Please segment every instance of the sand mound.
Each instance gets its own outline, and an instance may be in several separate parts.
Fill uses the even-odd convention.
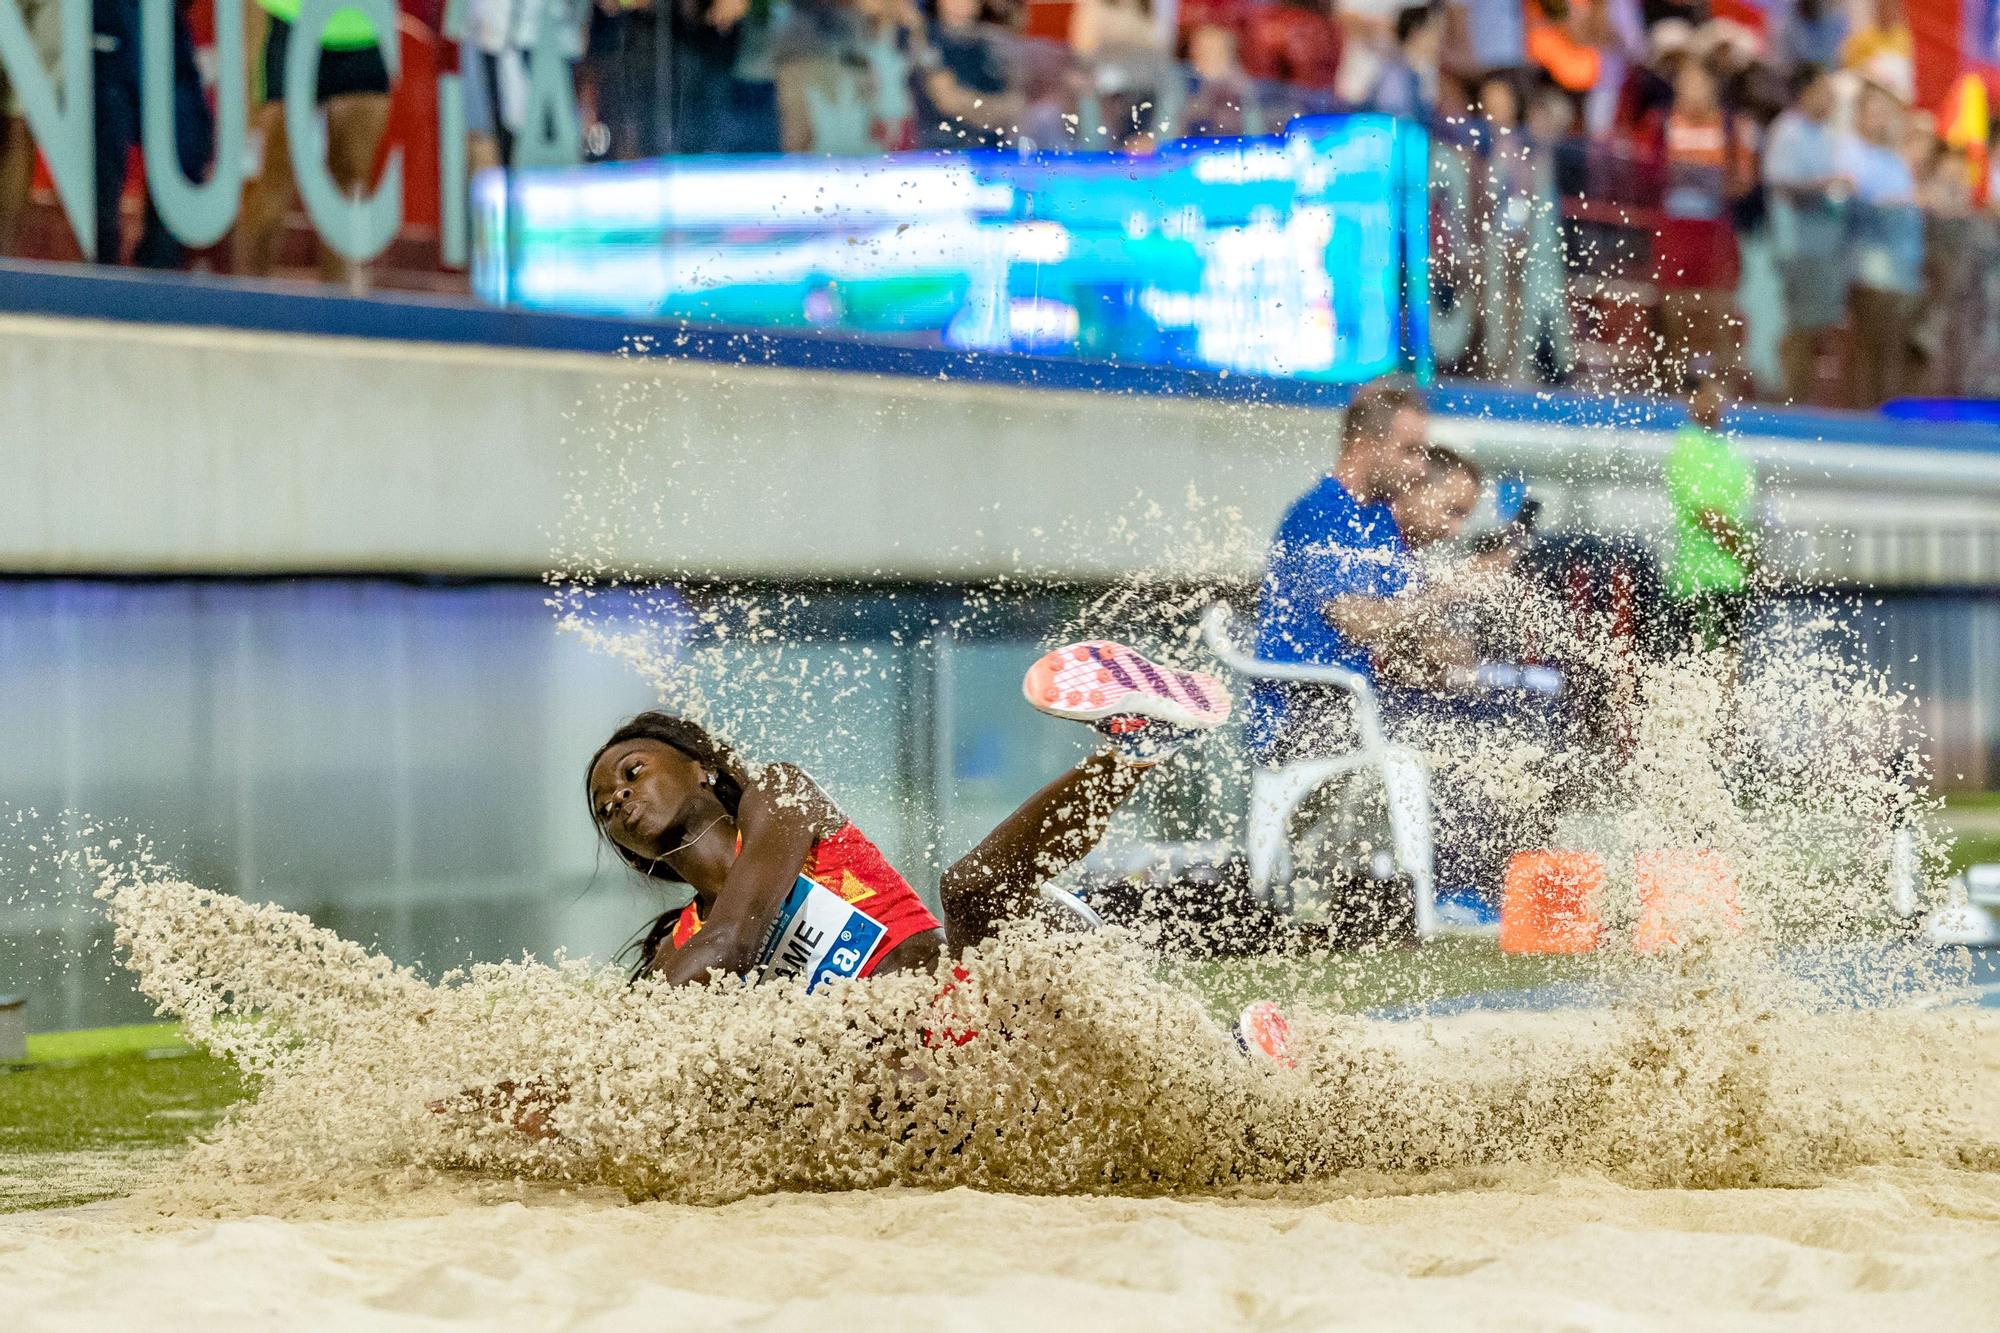
[[[1857,1168],[1802,1189],[1634,1190],[1596,1173],[1513,1166],[1400,1173],[1357,1169],[1315,1183],[1190,1197],[1016,1196],[962,1189],[770,1194],[717,1207],[625,1202],[618,1193],[453,1175],[398,1189],[360,1187],[312,1203],[280,1185],[190,1185],[70,1212],[0,1219],[0,1277],[15,1328],[148,1325],[267,1328],[275,1315],[302,1326],[409,1329],[436,1326],[651,1328],[668,1321],[720,1327],[1515,1327],[1758,1327],[1844,1328],[1984,1326],[2000,1298],[2000,1172],[1940,1161]],[[1448,1044],[1498,1035],[1544,1042],[1577,1019],[1522,1017],[1435,1025]],[[2000,1024],[1977,1027],[1970,1107],[2000,1105]],[[1963,1020],[1933,1019],[1943,1035],[1962,1034]]]
[[[1116,935],[1059,937],[1023,925],[965,958],[974,980],[939,998],[940,978],[899,975],[804,996],[778,987],[625,985],[616,970],[583,964],[483,966],[433,985],[296,915],[166,879],[138,878],[106,888],[111,915],[140,987],[200,1040],[262,1077],[257,1100],[233,1112],[192,1161],[217,1179],[284,1183],[304,1193],[344,1191],[359,1174],[454,1168],[619,1188],[632,1197],[715,1203],[775,1190],[957,1184],[1035,1193],[1153,1193],[1316,1182],[1355,1170],[1408,1171],[1520,1165],[1601,1172],[1630,1185],[1719,1187],[1808,1183],[1827,1171],[1925,1156],[1963,1116],[1967,1036],[1947,1022],[1902,1010],[1830,1010],[1743,937],[1719,939],[1638,971],[1608,1010],[1563,1024],[1527,1025],[1475,1045],[1427,1039],[1423,1026],[1374,1024],[1304,1004],[1293,1013],[1300,1068],[1283,1072],[1243,1058],[1196,994],[1161,980],[1137,946]],[[525,1101],[549,1134],[520,1133],[514,1110]],[[963,1045],[934,1038],[954,1029],[981,1034]],[[497,1113],[489,1089],[512,1089]]]

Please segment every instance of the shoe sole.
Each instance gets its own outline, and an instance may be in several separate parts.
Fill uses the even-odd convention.
[[[1289,1022],[1277,1005],[1270,1001],[1256,1001],[1247,1006],[1240,1015],[1236,1029],[1237,1042],[1247,1055],[1260,1056],[1281,1070],[1296,1068],[1296,1059],[1290,1048]]]
[[[1139,715],[1198,732],[1214,728],[1229,717],[1232,702],[1220,681],[1211,675],[1159,666],[1129,647],[1109,641],[1095,640],[1070,644],[1047,653],[1028,670],[1023,682],[1024,697],[1038,710],[1063,719],[1091,722],[1115,715]]]

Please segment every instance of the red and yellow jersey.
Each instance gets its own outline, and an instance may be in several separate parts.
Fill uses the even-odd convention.
[[[903,877],[886,860],[882,853],[851,821],[813,846],[800,873],[882,926],[884,933],[854,975],[867,976],[900,942],[925,931],[940,928],[937,919]],[[690,903],[680,914],[669,937],[675,949],[683,947],[703,926],[697,903]]]

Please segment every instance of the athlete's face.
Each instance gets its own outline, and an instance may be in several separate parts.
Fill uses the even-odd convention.
[[[721,808],[713,796],[706,771],[692,759],[662,742],[641,738],[614,744],[598,757],[589,776],[589,796],[594,820],[607,838],[635,856],[648,860],[660,857],[697,835]]]

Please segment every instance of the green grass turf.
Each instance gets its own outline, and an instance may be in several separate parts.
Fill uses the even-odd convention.
[[[177,1024],[163,1023],[125,1025],[76,1031],[33,1034],[28,1037],[27,1061],[31,1064],[43,1064],[149,1051],[189,1050]]]
[[[1950,869],[1955,872],[1973,864],[2000,863],[2000,792],[1951,793],[1946,799],[1941,821],[1957,833],[1949,857]]]
[[[1501,954],[1491,936],[1443,936],[1418,949],[1398,948],[1333,953],[1300,959],[1228,959],[1175,965],[1171,970],[1205,995],[1222,1015],[1232,1016],[1252,999],[1299,997],[1330,1008],[1352,1011],[1392,1009],[1482,992],[1521,989],[1588,977],[1596,964],[1591,956],[1529,956]]]
[[[0,1182],[0,1213],[26,1207],[65,1206],[122,1193],[117,1161],[145,1159],[179,1147],[193,1134],[205,1129],[249,1090],[233,1064],[187,1046],[171,1023],[30,1036],[28,1064],[0,1068],[0,1160],[15,1182]],[[61,1178],[81,1159],[97,1168],[68,1186]]]

